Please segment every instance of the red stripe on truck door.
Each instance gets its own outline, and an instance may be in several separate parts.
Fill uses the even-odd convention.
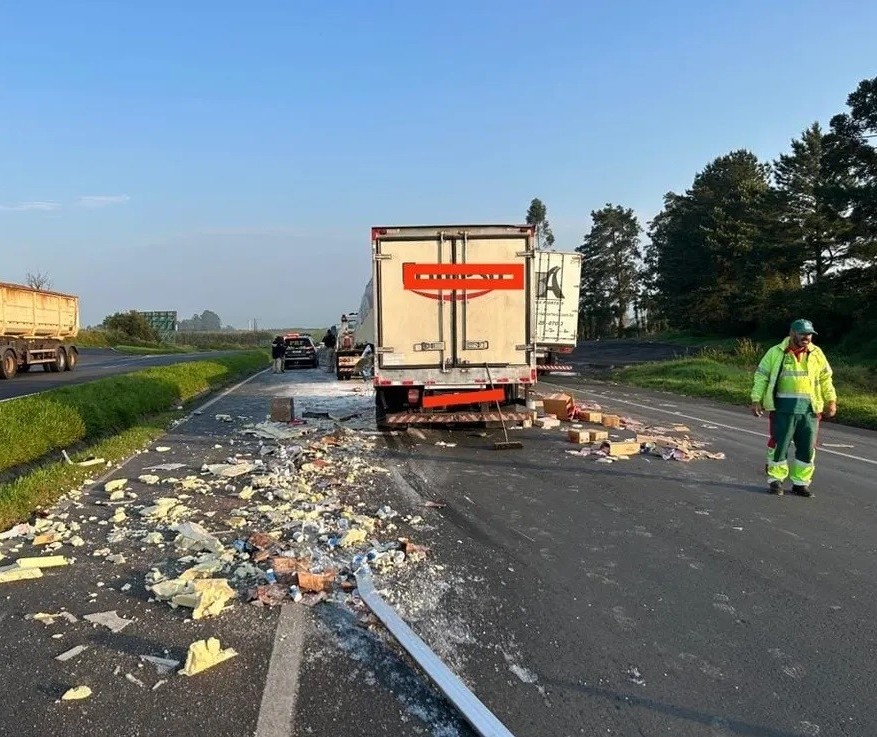
[[[505,392],[501,389],[493,389],[489,390],[472,391],[459,393],[435,395],[425,395],[422,401],[423,408],[432,408],[475,403],[501,401],[505,400]]]
[[[502,264],[431,264],[403,263],[403,285],[406,290],[522,290],[525,285],[525,273],[523,264],[508,263]]]

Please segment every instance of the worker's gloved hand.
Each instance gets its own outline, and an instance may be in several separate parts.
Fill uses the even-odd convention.
[[[761,417],[764,413],[763,405],[759,402],[754,402],[751,406],[751,410],[754,416]]]
[[[836,402],[832,401],[827,403],[825,410],[825,415],[830,418],[835,416],[837,411],[837,407]]]

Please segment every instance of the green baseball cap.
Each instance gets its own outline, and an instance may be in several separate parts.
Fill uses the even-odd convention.
[[[804,319],[797,319],[791,325],[791,331],[801,334],[818,334],[810,320]]]

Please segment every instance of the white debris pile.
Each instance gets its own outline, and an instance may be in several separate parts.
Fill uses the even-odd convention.
[[[370,397],[353,395],[345,388],[346,397],[318,398],[310,405],[304,400],[306,418],[290,423],[263,422],[224,428],[234,438],[222,442],[237,452],[217,459],[216,446],[204,462],[157,464],[128,479],[122,477],[69,494],[59,508],[0,534],[4,553],[13,559],[0,569],[0,584],[42,576],[42,570],[76,562],[59,554],[65,548],[77,549],[96,566],[113,566],[107,577],[118,578],[126,570],[148,570],[143,581],[150,600],[196,621],[225,615],[242,601],[266,607],[291,601],[313,606],[328,600],[347,606],[367,619],[361,600],[353,596],[356,569],[365,563],[388,581],[413,576],[430,551],[412,541],[424,519],[396,511],[385,494],[389,471],[377,464]],[[236,654],[212,639],[194,643],[181,674],[193,675]],[[114,602],[115,610],[77,614],[91,625],[128,634],[137,627],[137,616]],[[165,655],[143,653],[144,662],[153,664],[161,677],[179,665]],[[73,643],[56,656],[59,663],[76,661],[89,646]],[[131,612],[135,612],[142,595],[128,582],[113,591],[131,597]],[[73,615],[63,612],[57,615],[40,613],[32,619],[48,624]],[[217,423],[228,423],[230,415],[217,415]],[[129,681],[142,688],[147,686],[138,678]],[[105,586],[96,580],[94,592]],[[99,594],[91,593],[90,605]]]

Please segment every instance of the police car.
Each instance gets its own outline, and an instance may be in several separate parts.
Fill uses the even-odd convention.
[[[303,335],[295,333],[283,336],[286,349],[284,361],[286,369],[295,366],[308,366],[314,368],[318,368],[318,359],[316,351],[316,346],[310,335]]]

